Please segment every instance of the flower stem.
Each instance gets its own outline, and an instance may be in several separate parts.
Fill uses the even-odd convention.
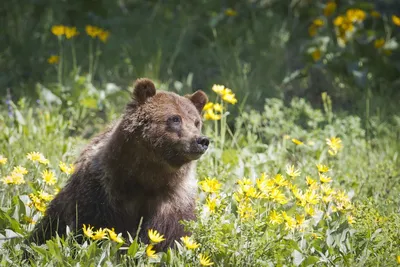
[[[62,80],[63,64],[63,54],[62,52],[63,50],[61,37],[58,38],[59,48],[59,58],[60,58],[58,66],[58,82],[61,86],[63,84]]]

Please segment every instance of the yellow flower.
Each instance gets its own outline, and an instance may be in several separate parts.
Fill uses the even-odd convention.
[[[210,266],[214,264],[211,260],[210,256],[207,256],[200,253],[198,256],[199,257],[200,265],[205,266]]]
[[[304,209],[308,215],[313,216],[315,215],[315,211],[313,207],[310,205],[306,205],[304,208]]]
[[[43,164],[47,165],[49,162],[49,160],[44,157],[44,155],[38,152],[31,152],[27,154],[27,158],[30,160],[35,162],[36,161],[42,164]]]
[[[73,164],[69,164],[69,166],[67,166],[67,164],[61,161],[60,160],[59,167],[61,170],[63,172],[69,175],[73,173],[75,169],[75,166]]]
[[[70,39],[78,35],[80,33],[78,32],[76,27],[65,27],[65,35],[67,39]]]
[[[224,85],[220,85],[214,84],[212,88],[213,91],[219,95],[221,95],[222,97],[225,87]]]
[[[314,239],[322,239],[322,236],[317,234],[318,233],[313,233],[311,234]]]
[[[392,15],[392,21],[395,25],[400,26],[400,17],[396,16],[397,15]]]
[[[249,201],[245,201],[240,203],[239,204],[238,209],[238,213],[240,217],[241,218],[246,220],[247,219],[253,218],[255,214],[255,212],[251,205]]]
[[[204,106],[203,111],[205,111],[212,110],[214,106],[214,103],[210,102],[209,102]]]
[[[3,165],[7,163],[8,159],[1,155],[0,156],[0,164]]]
[[[284,220],[281,214],[280,214],[274,210],[273,210],[269,216],[269,219],[270,223],[274,224],[278,224],[278,225],[284,222]]]
[[[282,212],[283,217],[286,223],[285,224],[287,230],[293,230],[296,226],[296,220],[293,218],[287,215],[286,212]]]
[[[289,201],[286,197],[284,193],[282,193],[279,189],[275,188],[271,191],[270,196],[270,198],[274,201],[280,204],[285,204]]]
[[[47,60],[48,63],[51,64],[58,64],[59,62],[59,56],[55,55],[51,55]]]
[[[277,174],[274,179],[275,180],[273,180],[276,185],[281,186],[288,186],[289,184],[290,183],[286,180],[284,178],[281,174]]]
[[[326,139],[326,141],[327,145],[331,148],[328,151],[330,155],[336,155],[340,149],[342,149],[342,142],[340,138],[336,137],[332,137],[328,139]]]
[[[107,229],[103,229],[101,228],[97,230],[93,233],[92,239],[96,240],[107,239]]]
[[[54,25],[53,27],[52,25],[51,31],[54,35],[59,36],[60,36],[64,35],[65,31],[65,26],[61,25]]]
[[[319,202],[319,197],[315,192],[314,190],[307,190],[304,196],[307,203],[312,204],[318,204]]]
[[[223,95],[222,98],[224,101],[229,103],[233,105],[237,103],[237,99],[235,98],[235,94],[231,93],[227,93]]]
[[[336,17],[333,22],[334,25],[338,27],[342,25],[345,21],[345,20],[344,16],[340,15],[341,16]]]
[[[156,244],[161,242],[165,240],[164,236],[157,232],[157,230],[149,229],[148,231],[148,235],[152,243]]]
[[[321,164],[317,164],[318,172],[323,173],[327,172],[329,171],[329,167],[325,165]]]
[[[201,245],[199,244],[194,241],[188,236],[183,236],[185,237],[181,237],[181,240],[183,243],[187,248],[192,250],[197,248]]]
[[[156,251],[154,249],[153,251],[154,245],[150,244],[149,244],[146,249],[146,255],[150,258],[156,258],[156,254],[155,256]]]
[[[218,112],[222,112],[223,108],[219,103],[217,103],[213,105],[213,107],[214,111]]]
[[[397,258],[397,263],[399,263],[400,265],[400,255],[398,255]]]
[[[204,192],[212,193],[216,193],[220,190],[221,186],[221,182],[220,184],[216,178],[209,179],[211,178],[207,178],[203,181],[199,182],[199,184],[201,188]]]
[[[294,144],[298,145],[302,145],[305,144],[301,141],[297,139],[293,138],[292,141]]]
[[[100,34],[101,30],[101,29],[95,26],[90,25],[86,25],[85,30],[87,34],[88,35],[93,38],[95,38]]]
[[[348,223],[351,225],[353,225],[355,221],[355,219],[352,215],[348,215],[347,218]]]
[[[375,11],[371,11],[371,13],[370,13],[372,17],[376,18],[380,18],[381,16],[382,15],[378,12],[374,10]]]
[[[383,38],[378,38],[380,39],[376,39],[374,42],[374,47],[378,49],[383,47],[385,43],[385,39]]]
[[[311,37],[315,36],[317,33],[318,27],[313,24],[311,24],[308,29],[308,32],[310,36]]]
[[[217,198],[213,198],[207,197],[205,207],[206,205],[206,207],[210,213],[214,213],[216,211],[217,203]]]
[[[321,183],[327,183],[332,182],[332,178],[330,177],[328,177],[322,174],[320,174],[320,179]]]
[[[205,114],[203,116],[205,120],[219,120],[223,117],[219,114],[213,113],[215,112],[211,109],[212,110],[207,110]]]
[[[100,31],[98,35],[99,39],[103,42],[106,43],[109,37],[110,33],[109,31],[100,30]]]
[[[303,215],[301,215],[297,214],[296,216],[296,220],[297,226],[300,226],[298,227],[302,226],[305,220],[305,216]]]
[[[317,184],[316,183],[316,181],[310,177],[308,176],[306,176],[306,183],[310,186]]]
[[[331,16],[335,11],[337,6],[336,3],[332,1],[333,2],[328,2],[325,7],[323,12],[325,17]]]
[[[20,174],[24,175],[28,173],[28,171],[26,170],[27,169],[21,166],[16,166],[15,168],[14,166],[13,173]]]
[[[90,238],[93,238],[94,233],[93,230],[93,226],[92,228],[89,224],[86,228],[86,226],[87,225],[83,224],[83,231],[86,236]]]
[[[44,170],[42,173],[42,177],[45,183],[49,185],[53,185],[55,184],[57,180],[53,171]]]
[[[300,175],[301,173],[300,172],[297,168],[296,171],[294,165],[287,165],[286,168],[286,172],[289,176],[294,178],[295,177],[301,176]]]
[[[318,18],[313,21],[313,25],[318,26],[316,27],[320,27],[324,25],[324,21],[322,19]]]
[[[315,62],[321,59],[321,51],[318,49],[314,49],[311,53],[311,55],[313,59]]]
[[[14,171],[9,176],[3,177],[2,182],[5,184],[13,184],[17,185],[24,184],[25,182],[23,173],[21,173],[17,171],[16,172],[14,167]]]
[[[28,195],[36,209],[41,212],[44,213],[46,209],[46,206],[44,202],[37,196],[31,193],[31,194]]]
[[[321,187],[322,192],[327,195],[331,195],[335,192],[334,191],[330,186],[331,185],[326,184],[322,184]]]
[[[350,9],[346,11],[346,17],[347,17],[349,21],[354,22],[361,22],[365,20],[366,16],[366,12],[360,9]]]
[[[114,228],[113,227],[110,231],[110,229],[106,229],[108,233],[110,239],[116,242],[121,244],[125,242],[124,241],[121,236],[121,233],[117,235],[115,232]]]
[[[39,194],[39,198],[45,201],[51,201],[54,197],[54,196],[46,192],[42,191],[40,191]]]
[[[225,15],[229,16],[233,17],[231,16],[235,16],[237,15],[237,11],[233,10],[235,9],[229,8],[225,10]]]

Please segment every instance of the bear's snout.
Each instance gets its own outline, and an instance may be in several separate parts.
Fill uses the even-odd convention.
[[[198,137],[196,141],[198,146],[199,146],[200,150],[204,152],[207,150],[210,142],[208,138],[204,136],[200,136],[202,137]]]

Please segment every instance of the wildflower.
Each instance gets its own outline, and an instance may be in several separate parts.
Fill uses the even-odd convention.
[[[317,165],[318,172],[323,173],[327,172],[329,171],[329,167],[325,165],[321,164],[317,164],[316,167]]]
[[[330,155],[336,155],[338,152],[342,147],[341,139],[337,137],[332,137],[327,139],[326,138],[326,142],[330,149],[328,151]]]
[[[223,117],[219,114],[214,113],[214,111],[212,110],[207,110],[207,111],[203,116],[205,120],[219,120]]]
[[[221,186],[221,185],[216,178],[210,179],[211,178],[207,178],[203,181],[199,182],[200,185],[202,190],[205,192],[212,193],[216,193],[220,190]]]
[[[273,181],[279,186],[285,186],[289,185],[289,182],[286,180],[284,178],[281,174],[277,174],[274,179]]]
[[[308,215],[313,216],[314,216],[315,212],[314,208],[310,205],[306,205],[304,208],[304,209]]]
[[[287,230],[293,230],[296,226],[296,220],[293,218],[287,215],[286,212],[282,212],[283,217],[286,223],[285,224]]]
[[[185,237],[181,237],[181,240],[183,243],[187,248],[192,250],[197,248],[201,245],[199,244],[194,241],[188,236],[183,236]]]
[[[42,177],[44,182],[49,185],[53,185],[55,184],[57,180],[55,176],[53,171],[44,170],[42,173]]]
[[[271,191],[270,196],[270,198],[274,201],[280,204],[285,204],[289,201],[286,197],[284,193],[282,193],[279,189],[275,188]]]
[[[372,17],[376,18],[380,18],[381,16],[382,15],[378,12],[374,10],[372,11],[370,12],[372,13],[370,13]]]
[[[328,177],[322,174],[320,174],[320,179],[321,183],[327,183],[332,182],[332,178],[330,177]]]
[[[210,266],[214,264],[212,261],[211,263],[210,256],[207,256],[200,253],[198,256],[199,257],[200,265],[205,266]]]
[[[351,225],[353,225],[355,221],[355,219],[352,215],[348,215],[347,218],[348,223]]]
[[[16,166],[15,168],[14,166],[13,173],[24,175],[28,173],[28,171],[26,170],[27,169],[21,166]]]
[[[203,107],[203,111],[205,111],[212,110],[214,106],[214,103],[210,102],[209,102]]]
[[[317,234],[318,233],[313,233],[311,234],[314,239],[322,239],[322,236]]]
[[[400,17],[396,16],[397,15],[392,15],[392,21],[395,25],[400,26]]]
[[[298,145],[302,145],[305,144],[301,141],[297,139],[293,138],[292,141],[294,144]]]
[[[308,29],[308,34],[309,32],[310,37],[314,37],[317,33],[318,27],[313,24],[311,24]]]
[[[400,255],[398,255],[397,258],[397,263],[399,263],[400,265]]]
[[[278,225],[284,222],[284,220],[281,214],[280,214],[274,210],[273,210],[269,216],[270,223],[274,224],[278,224]]]
[[[165,240],[164,236],[159,233],[158,232],[157,230],[149,229],[148,231],[148,235],[152,243],[156,244],[161,242]]]
[[[318,26],[316,27],[320,27],[324,25],[324,21],[322,19],[318,18],[313,21],[313,25]]]
[[[378,49],[383,47],[385,43],[385,39],[383,38],[378,38],[380,39],[376,39],[374,42],[374,47]]]
[[[325,7],[323,12],[324,14],[324,16],[328,17],[332,15],[335,11],[337,6],[335,2],[331,1],[332,2],[328,2]]]
[[[46,209],[46,206],[44,202],[37,196],[32,193],[28,195],[36,209],[41,212],[44,213]]]
[[[217,203],[217,198],[212,198],[208,197],[206,200],[206,204],[205,205],[208,210],[210,213],[214,213],[216,211]]]
[[[318,204],[319,200],[319,196],[316,194],[314,190],[307,190],[305,194],[304,193],[304,197],[307,203],[312,204]]]
[[[1,155],[0,156],[0,164],[3,165],[7,163],[8,159],[5,157]]]
[[[83,224],[83,231],[86,236],[90,238],[93,238],[94,233],[93,230],[93,225],[92,228],[89,224],[86,228],[86,226],[87,225]]]
[[[300,172],[297,168],[296,171],[294,165],[287,165],[286,168],[286,172],[289,176],[295,178],[293,177],[297,177],[300,176]]]
[[[95,38],[100,34],[101,30],[101,29],[95,26],[90,25],[86,25],[85,30],[87,34],[88,35],[92,38]]]
[[[124,243],[124,240],[122,239],[121,234],[116,234],[114,229],[113,227],[110,231],[110,229],[106,229],[111,240],[115,241],[116,242],[121,244]]]
[[[55,55],[51,55],[47,60],[48,63],[51,64],[58,64],[59,62],[59,56]]]
[[[38,197],[39,195],[39,198],[45,201],[51,201],[54,197],[54,196],[46,192],[42,191],[40,191]]]
[[[223,95],[222,98],[225,102],[227,102],[233,105],[237,103],[237,98],[236,100],[235,94],[231,93],[227,93]]]
[[[346,17],[347,17],[349,21],[354,22],[361,22],[365,20],[366,16],[366,12],[360,9],[350,9],[346,11]]]
[[[213,105],[213,107],[214,111],[218,112],[222,112],[223,109],[221,105],[217,103]]]
[[[251,205],[249,201],[243,201],[245,202],[241,202],[238,207],[238,213],[240,217],[241,218],[246,220],[247,219],[253,218],[255,214],[255,212]]]
[[[35,161],[43,164],[48,164],[49,162],[49,160],[44,157],[44,155],[38,152],[31,152],[27,154],[27,158],[32,161],[35,162]]]
[[[330,186],[331,185],[326,184],[322,184],[321,187],[322,192],[327,195],[331,195],[335,192],[334,191]]]
[[[306,183],[310,186],[315,185],[317,182],[315,180],[308,176],[306,176]]]
[[[296,214],[296,220],[297,226],[301,227],[303,224],[305,220],[305,216],[303,215]]]
[[[224,85],[220,85],[214,84],[212,88],[213,91],[219,95],[221,95],[222,97],[225,87]]]
[[[75,166],[73,164],[69,164],[69,166],[67,166],[67,164],[61,161],[60,160],[59,167],[61,170],[63,172],[69,175],[73,173],[75,169]]]
[[[92,239],[96,240],[107,239],[107,229],[103,229],[101,228],[97,230],[93,233]]]
[[[315,62],[321,59],[321,51],[318,49],[313,49],[315,50],[311,52],[311,56]]]
[[[52,25],[51,31],[54,35],[59,36],[60,36],[64,35],[65,31],[65,26],[61,25],[54,25],[53,27]]]
[[[76,27],[65,27],[65,35],[67,39],[70,39],[78,35],[80,33],[78,32]]]
[[[152,249],[155,247],[153,246],[155,245],[149,244],[146,249],[146,255],[150,258],[154,258],[157,256],[155,255],[156,251]]]
[[[235,9],[229,8],[225,10],[225,15],[232,17],[237,15],[237,11],[233,10]]]
[[[103,42],[106,43],[109,37],[110,33],[109,31],[100,30],[100,31],[98,35],[99,39]]]
[[[341,16],[336,17],[333,22],[334,25],[337,26],[341,26],[345,21],[345,20],[344,16],[340,15]]]

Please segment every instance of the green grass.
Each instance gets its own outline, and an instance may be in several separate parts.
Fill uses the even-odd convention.
[[[42,190],[51,194],[64,185],[69,176],[59,169],[59,161],[72,163],[88,140],[82,136],[99,131],[109,120],[119,115],[110,108],[103,120],[92,120],[100,112],[86,107],[74,110],[54,105],[38,105],[22,100],[10,106],[12,115],[4,105],[0,114],[0,154],[8,158],[8,162],[0,167],[0,177],[6,177],[19,164],[29,171],[24,177],[26,184],[16,185],[1,184],[0,215],[1,237],[21,235],[21,239],[1,240],[1,265],[21,265],[23,248],[32,250],[35,256],[34,266],[72,265],[91,266],[97,265],[130,266],[141,266],[163,262],[170,266],[199,266],[199,254],[207,255],[218,266],[396,266],[396,257],[400,255],[400,217],[398,213],[400,185],[399,143],[398,118],[393,116],[393,124],[383,125],[371,118],[371,134],[367,137],[360,118],[332,113],[328,101],[325,110],[313,109],[305,99],[293,99],[288,106],[278,99],[269,99],[265,103],[263,112],[249,110],[232,120],[234,127],[229,128],[226,122],[229,114],[221,121],[206,121],[204,132],[212,138],[213,142],[207,154],[198,161],[198,180],[212,179],[222,187],[217,190],[207,190],[203,183],[199,185],[199,197],[197,203],[197,220],[186,224],[193,234],[192,239],[201,246],[194,250],[187,249],[180,241],[177,248],[166,253],[157,253],[155,258],[149,258],[146,254],[147,244],[140,243],[133,235],[123,246],[109,239],[101,243],[88,239],[82,244],[78,244],[72,235],[62,238],[55,238],[40,246],[23,244],[23,239],[33,227],[31,220],[37,221],[42,213],[30,204],[29,194]],[[331,193],[319,180],[318,163],[327,165],[330,169],[325,175],[332,178]],[[335,156],[330,155],[326,138],[340,137],[343,146]],[[50,162],[48,166],[28,160],[26,154],[33,151],[40,151]],[[56,185],[47,185],[42,181],[41,172],[45,169],[53,170],[57,179]],[[297,177],[290,177],[286,169],[292,165],[302,173]],[[278,222],[271,222],[271,216],[275,211],[279,216]],[[296,195],[294,185],[308,198]],[[267,181],[275,179],[275,183],[268,190]],[[301,145],[294,144],[292,138],[302,141]],[[230,112],[238,106],[226,106]],[[276,174],[281,174],[284,180],[277,180]],[[122,100],[118,99],[108,105],[113,105]],[[310,179],[316,180],[313,186]]]

